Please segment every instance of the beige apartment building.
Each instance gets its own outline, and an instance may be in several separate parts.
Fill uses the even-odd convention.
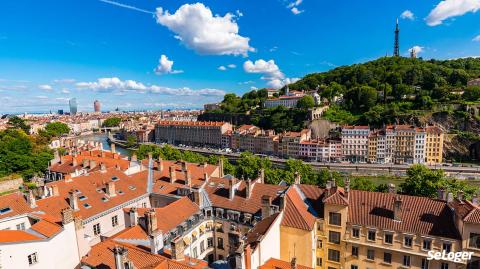
[[[426,129],[426,145],[425,149],[426,163],[428,164],[443,163],[443,151],[444,133],[439,127],[435,126],[427,126]]]
[[[279,138],[273,130],[263,130],[253,125],[242,125],[232,132],[231,143],[232,149],[238,149],[242,151],[246,151],[258,154],[276,155],[278,152],[278,144]]]
[[[278,155],[285,157],[299,158],[300,150],[300,142],[311,140],[311,129],[304,129],[299,132],[285,132],[280,135],[279,147],[278,151]]]
[[[225,122],[204,122],[182,121],[159,121],[155,127],[155,143],[162,143],[177,144],[196,145],[218,147],[222,147],[222,135],[232,130],[232,124]]]

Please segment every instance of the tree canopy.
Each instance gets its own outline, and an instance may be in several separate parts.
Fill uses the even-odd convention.
[[[119,126],[121,122],[121,118],[117,117],[112,117],[105,120],[102,125],[104,127],[117,127]]]

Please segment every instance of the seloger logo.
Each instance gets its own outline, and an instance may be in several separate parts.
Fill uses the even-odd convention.
[[[427,253],[427,260],[444,260],[448,261],[459,262],[469,260],[471,259],[473,252],[449,252],[447,253],[444,249],[442,252],[434,251],[432,250]]]

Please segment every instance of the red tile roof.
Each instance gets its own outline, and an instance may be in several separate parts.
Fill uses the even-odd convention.
[[[45,220],[40,220],[31,226],[31,229],[40,234],[48,238],[52,237],[57,234],[62,230],[62,227],[55,223]]]
[[[19,242],[32,241],[41,240],[44,239],[40,237],[29,233],[25,231],[21,230],[0,230],[0,243],[10,243]]]
[[[302,199],[295,186],[291,186],[286,194],[285,207],[284,214],[281,225],[298,229],[310,231],[314,228],[315,222],[315,217],[308,211],[308,207]]]
[[[272,258],[270,258],[267,262],[259,267],[261,269],[291,269],[291,263],[289,262],[284,261]],[[297,264],[296,267],[298,269],[311,269],[313,268]]]

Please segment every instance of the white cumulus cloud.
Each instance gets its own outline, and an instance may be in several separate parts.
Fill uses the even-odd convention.
[[[173,70],[173,67],[174,61],[167,59],[169,58],[165,55],[161,55],[158,66],[154,69],[155,73],[159,75],[164,74],[176,74],[184,72],[181,70]]]
[[[253,73],[262,74],[262,79],[268,81],[267,84],[269,87],[276,88],[282,88],[284,85],[292,83],[298,80],[297,78],[286,78],[284,74],[276,64],[273,60],[266,61],[262,59],[253,62],[249,60],[244,63],[243,67],[245,72],[249,73]]]
[[[173,88],[156,85],[148,85],[132,80],[122,80],[117,77],[113,77],[109,78],[100,78],[96,81],[92,82],[80,82],[75,84],[78,89],[88,89],[101,92],[113,92],[114,95],[122,95],[126,92],[147,93],[181,96],[224,96],[225,91],[217,89],[212,89],[208,88],[196,90],[187,87],[177,88]]]
[[[413,12],[409,10],[405,10],[405,12],[404,10],[400,16],[402,19],[406,19],[413,20],[415,19],[414,13]]]
[[[175,37],[188,47],[200,54],[213,55],[240,55],[247,56],[248,52],[255,51],[249,44],[249,38],[239,35],[239,27],[235,19],[240,15],[228,13],[223,16],[217,15],[213,15],[212,11],[202,3],[197,3],[193,4],[183,4],[175,13],[171,14],[166,10],[161,7],[157,8],[156,13],[157,22],[176,34]]]
[[[293,2],[292,2],[286,6],[288,7],[286,8],[290,9],[291,12],[296,15],[300,14],[304,12],[304,10],[300,10],[298,7],[302,4],[303,0],[297,0]]]
[[[442,25],[443,21],[449,18],[463,15],[469,12],[477,12],[480,8],[480,0],[443,0],[432,10],[426,18],[426,21],[429,26],[433,26]]]
[[[471,40],[475,42],[480,42],[480,35],[478,35]]]
[[[424,52],[424,47],[416,45],[409,49],[409,53],[410,52],[414,51],[417,55],[423,52]]]
[[[219,66],[218,69],[218,70],[222,71],[226,71],[228,69],[226,67],[222,65],[223,66]]]
[[[41,84],[43,85],[39,85],[38,88],[42,90],[49,91],[53,90],[52,86],[45,84]]]

